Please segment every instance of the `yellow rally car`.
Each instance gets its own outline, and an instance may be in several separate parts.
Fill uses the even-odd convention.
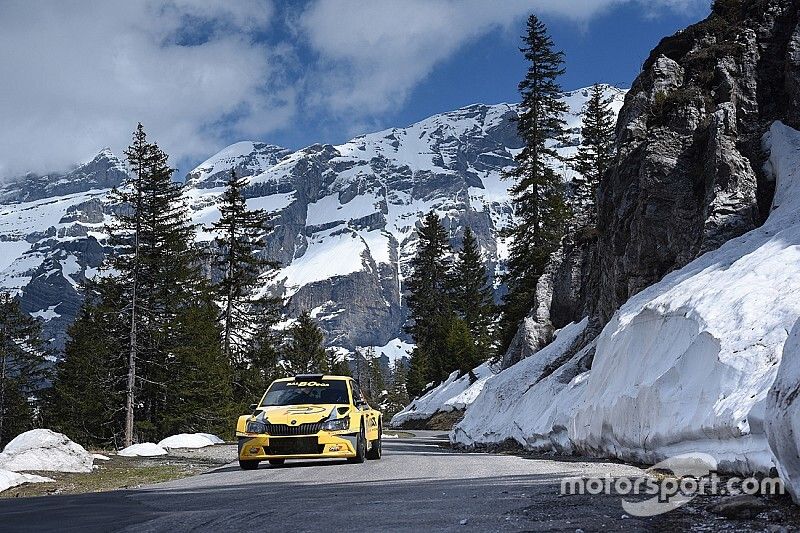
[[[240,467],[245,470],[256,469],[261,461],[267,460],[271,464],[281,464],[287,459],[332,458],[345,458],[351,462],[362,463],[365,459],[380,459],[382,454],[382,414],[367,404],[356,382],[351,377],[309,374],[276,380],[270,386],[258,404],[253,405],[254,414],[240,416],[237,422],[238,454]]]

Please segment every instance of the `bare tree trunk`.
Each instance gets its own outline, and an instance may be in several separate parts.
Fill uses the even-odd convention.
[[[134,285],[132,293],[132,304],[130,334],[130,342],[129,363],[127,381],[126,396],[124,440],[124,447],[132,446],[133,442],[134,414],[136,372],[137,344],[136,309],[136,286],[137,280],[134,278]]]

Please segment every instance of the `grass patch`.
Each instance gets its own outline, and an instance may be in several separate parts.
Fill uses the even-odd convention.
[[[109,461],[95,460],[96,469],[89,473],[35,472],[37,474],[54,479],[55,483],[46,483],[26,484],[12,488],[0,493],[0,498],[43,496],[55,494],[74,494],[132,488],[174,480],[201,473],[220,463],[201,460],[176,457],[166,457],[148,458],[111,456]]]

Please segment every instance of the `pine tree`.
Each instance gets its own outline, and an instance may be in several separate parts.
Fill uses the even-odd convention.
[[[324,372],[326,368],[326,352],[323,345],[324,335],[308,312],[304,311],[297,319],[296,323],[289,329],[289,339],[283,351],[284,367],[289,376],[306,373]]]
[[[494,325],[496,309],[493,289],[489,280],[477,241],[471,230],[468,226],[464,231],[463,243],[453,267],[453,301],[456,312],[466,325],[475,344],[476,351],[480,354],[480,358],[485,360],[491,357],[492,330]]]
[[[217,320],[217,308],[208,294],[194,305],[181,309],[176,321],[176,334],[171,354],[174,359],[172,366],[175,370],[167,388],[163,415],[158,422],[161,436],[186,432],[207,432],[220,435],[231,434],[230,421],[234,413],[231,370],[228,359],[223,356],[219,339],[222,332]]]
[[[428,371],[428,357],[426,352],[418,346],[412,350],[409,363],[409,368],[407,374],[406,385],[407,393],[412,397],[418,397],[426,388],[429,382],[427,381]]]
[[[326,354],[325,373],[330,375],[351,376],[351,371],[347,361],[346,357],[342,357],[333,349],[327,349]]]
[[[265,312],[255,326],[255,330],[247,345],[242,364],[234,365],[233,370],[234,394],[238,404],[239,411],[244,412],[249,404],[254,403],[255,399],[260,398],[274,379],[284,376],[280,363],[280,358],[278,350],[279,340],[277,333],[273,327],[277,319]]]
[[[402,360],[396,360],[390,369],[390,380],[386,404],[384,407],[384,416],[386,420],[390,420],[393,415],[400,411],[408,405],[410,401],[408,392],[406,388],[407,370]]]
[[[209,229],[219,234],[214,243],[219,251],[215,258],[215,265],[223,274],[216,286],[217,293],[223,309],[221,320],[223,326],[222,345],[223,353],[235,368],[247,367],[250,363],[246,357],[255,326],[262,330],[271,325],[265,324],[264,317],[278,317],[275,311],[280,302],[277,298],[253,297],[254,290],[263,283],[262,277],[268,279],[273,277],[278,264],[263,258],[264,240],[269,230],[268,225],[269,216],[262,210],[248,210],[243,190],[247,183],[245,178],[241,178],[232,170],[222,199],[218,206],[221,216]],[[260,340],[262,344],[269,338],[262,336]],[[237,383],[237,389],[241,389],[243,384]]]
[[[39,322],[21,311],[18,300],[7,293],[0,293],[0,444],[7,442],[20,433],[32,428],[34,408],[32,400],[36,400],[47,376],[45,354],[45,345],[41,338],[41,326]]]
[[[582,112],[582,141],[574,160],[574,167],[581,174],[573,179],[573,211],[578,227],[585,228],[593,228],[597,222],[597,208],[596,201],[598,184],[612,163],[614,155],[615,131],[615,115],[611,107],[612,98],[604,96],[602,85],[596,84],[592,86],[590,98]]]
[[[515,181],[510,189],[517,223],[506,234],[511,240],[506,278],[508,290],[502,306],[501,348],[506,350],[520,322],[533,306],[536,284],[550,257],[559,245],[568,216],[562,179],[553,167],[560,156],[548,141],[563,141],[565,137],[565,122],[562,115],[568,110],[566,105],[561,99],[561,88],[557,80],[563,73],[563,52],[556,51],[545,26],[535,15],[530,15],[527,25],[528,33],[523,38],[524,46],[521,50],[530,64],[526,77],[518,84],[522,99],[517,124],[518,132],[526,144],[516,157],[517,167],[506,176]]]
[[[198,252],[193,245],[194,231],[179,185],[172,181],[173,170],[167,163],[168,156],[154,144],[148,142],[140,124],[127,154],[132,172],[128,180],[110,196],[115,204],[115,217],[108,229],[115,250],[109,261],[114,270],[113,281],[123,287],[126,305],[122,310],[129,324],[125,413],[124,444],[134,441],[134,431],[142,438],[158,438],[165,427],[164,421],[169,415],[169,387],[178,369],[178,353],[187,351],[185,330],[192,326],[181,318],[194,306],[203,306],[209,289],[200,272]],[[192,356],[201,357],[207,346],[195,344],[190,348],[197,351]],[[186,376],[192,379],[203,380],[203,376]],[[208,381],[207,386],[215,385],[213,381]]]
[[[478,352],[478,348],[466,322],[458,317],[453,317],[445,339],[445,344],[447,352],[453,362],[456,369],[463,375],[469,372],[487,358]]]
[[[74,323],[70,326],[63,360],[58,364],[53,384],[47,395],[47,405],[44,412],[46,426],[66,434],[73,439],[86,445],[117,447],[121,442],[121,430],[125,424],[125,413],[121,407],[125,405],[127,352],[127,336],[130,332],[129,325],[118,310],[123,308],[120,286],[111,282],[110,278],[103,278],[85,288],[85,298],[80,312]]]
[[[449,255],[451,251],[447,234],[435,212],[432,211],[426,215],[417,231],[419,241],[416,253],[411,262],[412,272],[407,281],[409,316],[409,323],[405,330],[412,335],[417,346],[412,355],[409,383],[409,392],[414,395],[422,391],[418,387],[428,382],[439,382],[447,377],[449,365],[444,347],[444,340],[452,313],[449,278],[451,262]]]

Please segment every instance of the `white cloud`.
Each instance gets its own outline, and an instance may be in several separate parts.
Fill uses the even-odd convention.
[[[209,0],[81,1],[54,2],[3,2],[0,6],[0,111],[4,124],[0,131],[0,175],[27,170],[52,170],[92,156],[99,148],[109,145],[118,153],[126,146],[137,121],[142,121],[149,132],[173,157],[173,163],[183,157],[203,156],[219,146],[219,131],[214,125],[222,121],[231,132],[254,137],[284,125],[293,111],[295,94],[284,85],[272,87],[281,74],[274,69],[273,51],[252,41],[249,32],[269,25],[273,6],[262,0],[213,1]]]
[[[334,129],[356,133],[355,126],[380,124],[383,114],[401,107],[414,87],[424,80],[436,66],[459,51],[464,45],[497,28],[515,28],[529,12],[565,17],[582,23],[617,4],[636,1],[647,14],[657,6],[676,10],[707,9],[709,0],[317,0],[289,18],[278,17],[270,0],[67,0],[52,2],[1,0],[0,5],[0,141],[0,177],[22,172],[60,169],[94,155],[104,145],[121,154],[137,121],[143,122],[148,132],[172,157],[172,161],[204,158],[232,139],[268,139],[272,132],[292,127],[299,118]],[[296,58],[310,49],[315,59],[309,64],[300,64]],[[277,32],[278,38],[262,39]]]
[[[375,115],[401,106],[413,88],[431,72],[433,68],[467,43],[496,28],[508,27],[531,13],[564,17],[579,22],[584,22],[616,5],[637,1],[647,12],[664,8],[683,11],[708,8],[709,0],[506,0],[495,2],[480,0],[406,0],[399,2],[392,0],[319,0],[310,6],[302,18],[301,27],[313,49],[319,54],[322,67],[312,75],[312,85],[319,89],[316,104],[343,114]]]

